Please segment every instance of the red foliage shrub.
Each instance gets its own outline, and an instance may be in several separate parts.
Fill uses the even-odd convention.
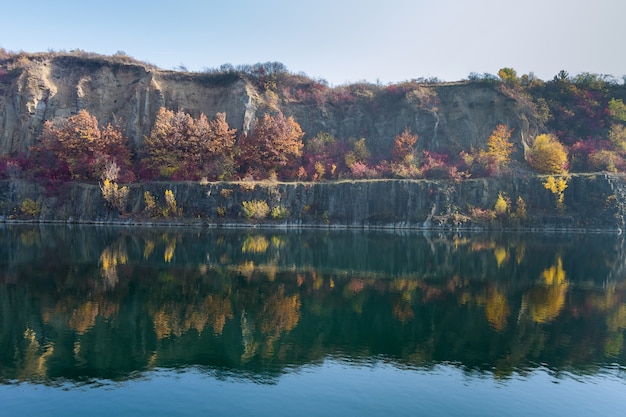
[[[459,179],[459,175],[457,167],[448,163],[449,155],[427,151],[423,151],[423,158],[421,170],[424,177],[432,179]]]

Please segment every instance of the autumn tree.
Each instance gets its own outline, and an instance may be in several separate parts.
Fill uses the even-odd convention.
[[[611,122],[608,134],[608,138],[617,152],[621,154],[626,154],[626,106],[621,99],[619,100],[612,98],[608,104],[608,110],[612,119]]]
[[[513,151],[514,146],[509,139],[513,129],[508,129],[506,125],[498,124],[487,141],[487,150],[484,155],[491,172],[500,173],[510,161],[510,157]]]
[[[196,170],[200,176],[221,180],[230,178],[235,173],[235,155],[234,150],[236,138],[236,129],[231,129],[227,122],[225,113],[216,113],[215,118],[209,122],[205,115],[201,114],[199,118],[196,122],[196,135],[197,141],[190,151],[190,159],[188,160],[192,165],[189,170]]]
[[[145,154],[143,161],[144,167],[153,174],[166,178],[185,179],[198,179],[202,177],[222,179],[231,175],[234,171],[234,159],[235,131],[228,126],[225,113],[217,113],[215,119],[210,121],[203,114],[197,119],[182,111],[175,112],[161,107],[157,113],[155,123],[149,135],[144,138]]]
[[[487,149],[475,150],[468,152],[462,152],[461,157],[468,168],[473,174],[486,175],[496,175],[501,173],[510,162],[510,158],[514,148],[513,143],[509,140],[512,133],[512,129],[508,129],[505,124],[499,124],[492,132],[487,142]]]
[[[537,171],[544,174],[558,174],[565,173],[567,169],[567,161],[568,155],[565,148],[554,135],[547,134],[542,134],[537,136],[528,154],[528,161],[533,168]]]
[[[418,135],[412,134],[410,129],[406,128],[403,132],[395,137],[393,147],[391,153],[394,161],[401,163],[412,163],[414,158],[414,146],[418,140]]]
[[[421,176],[421,172],[417,165],[414,147],[418,140],[418,136],[416,134],[412,134],[408,126],[403,132],[395,137],[391,152],[391,156],[392,158],[390,166],[391,172],[395,177],[404,178],[415,178]]]
[[[111,207],[117,210],[120,214],[124,214],[130,190],[127,186],[120,187],[117,182],[120,169],[115,162],[109,162],[106,166],[101,176],[102,182],[100,183],[100,187],[103,197]]]
[[[289,168],[297,168],[303,147],[302,138],[304,134],[299,124],[291,117],[285,117],[281,111],[273,115],[266,113],[261,120],[255,119],[254,130],[240,139],[239,145],[241,152],[241,164],[244,171],[250,173],[256,177],[267,177],[272,172],[278,173]]]
[[[569,177],[565,176],[562,176],[558,178],[554,176],[549,176],[543,184],[544,188],[549,191],[554,195],[556,202],[556,209],[562,214],[565,208],[564,200],[565,194],[564,195],[565,190],[568,186]]]
[[[44,175],[57,175],[62,169],[67,172],[67,179],[76,180],[96,180],[100,178],[107,164],[114,163],[120,168],[119,178],[126,181],[132,180],[132,173],[130,169],[131,159],[127,141],[118,128],[108,125],[103,130],[99,128],[97,119],[85,110],[81,110],[78,114],[64,119],[60,119],[45,122],[41,142],[37,145],[31,148],[31,154],[40,173]]]
[[[348,151],[345,155],[345,163],[348,168],[351,168],[353,164],[358,163],[362,164],[366,164],[371,156],[371,153],[367,145],[365,138],[361,138],[357,140],[351,137],[350,141],[352,144],[352,150]]]
[[[145,158],[144,156],[143,163],[146,168],[164,178],[172,178],[182,167],[185,153],[184,146],[188,136],[185,132],[190,132],[190,126],[186,126],[193,122],[192,118],[188,115],[182,112],[175,113],[163,107],[158,110],[155,122],[149,136],[144,137]]]
[[[326,132],[320,132],[314,137],[309,139],[305,145],[303,153],[303,164],[304,174],[313,180],[330,179],[336,179],[340,175],[348,171],[348,169],[345,163],[345,155],[348,151],[350,145],[345,141],[340,141],[330,134]]]

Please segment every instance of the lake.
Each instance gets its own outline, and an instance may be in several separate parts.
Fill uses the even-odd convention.
[[[616,234],[508,234],[299,230],[295,231],[117,227],[0,225],[0,416],[196,416],[200,415],[267,416],[414,416],[419,415],[474,416],[622,416],[626,401],[626,240]]]

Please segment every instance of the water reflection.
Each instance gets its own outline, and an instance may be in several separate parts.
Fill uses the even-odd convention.
[[[439,364],[453,364],[468,372],[483,372],[501,379],[542,366],[559,373],[593,374],[611,366],[625,366],[626,288],[624,239],[608,235],[446,235],[304,231],[288,233],[181,229],[125,229],[90,227],[6,227],[0,228],[0,381],[50,382],[59,380],[126,379],[150,369],[201,366],[218,373],[239,374],[266,381],[300,366],[317,363],[329,357],[358,362],[380,360],[402,367],[431,369]]]

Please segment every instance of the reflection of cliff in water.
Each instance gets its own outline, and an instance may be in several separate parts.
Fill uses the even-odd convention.
[[[623,272],[624,244],[620,237],[595,235],[445,235],[304,231],[290,233],[181,229],[54,228],[0,227],[3,244],[0,249],[0,379],[37,380],[107,378],[122,379],[155,367],[205,366],[217,372],[276,377],[287,368],[338,356],[356,362],[379,356],[403,366],[430,367],[443,362],[502,375],[532,370],[539,362],[558,371],[591,372],[610,363],[626,364],[623,340],[626,323],[626,281]]]

